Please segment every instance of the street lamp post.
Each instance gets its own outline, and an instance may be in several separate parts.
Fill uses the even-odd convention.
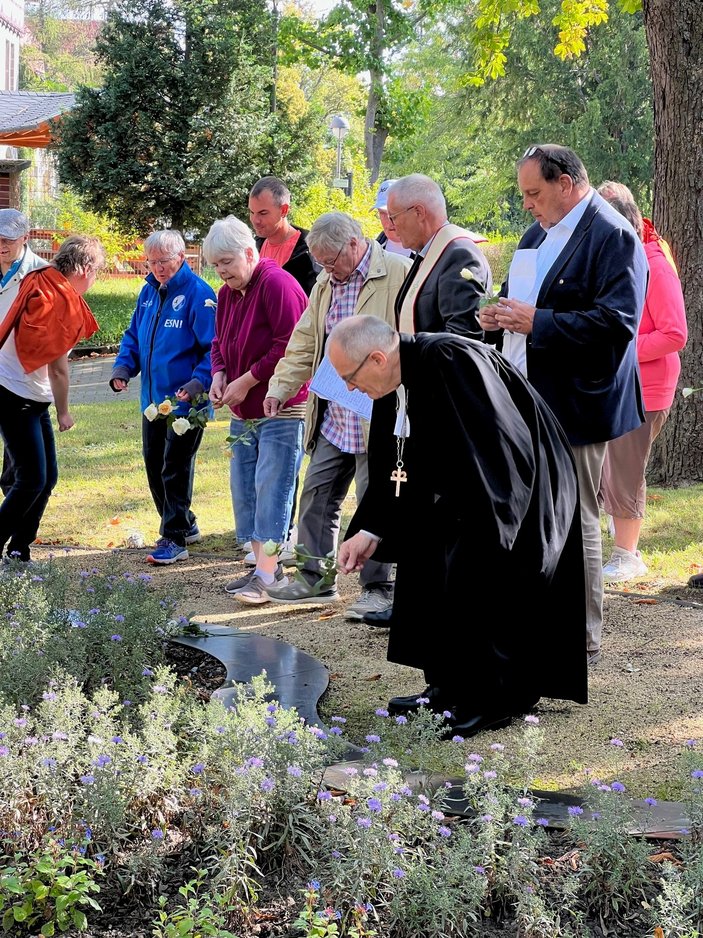
[[[335,115],[330,118],[329,130],[336,140],[336,171],[333,186],[337,188],[343,188],[347,196],[351,197],[351,188],[352,184],[351,173],[347,173],[347,178],[342,179],[341,175],[342,171],[342,144],[344,139],[350,128],[349,122],[342,115]]]

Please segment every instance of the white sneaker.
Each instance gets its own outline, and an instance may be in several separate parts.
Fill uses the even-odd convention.
[[[291,564],[295,559],[295,555],[294,548],[297,544],[298,530],[297,525],[294,525],[289,538],[282,546],[279,556],[279,562],[285,564]],[[251,566],[256,564],[255,554],[251,549],[251,542],[244,545],[249,551],[244,558],[243,563]]]
[[[603,576],[605,582],[620,582],[638,578],[644,576],[648,571],[639,551],[633,553],[622,548],[615,546],[609,560],[603,567]]]

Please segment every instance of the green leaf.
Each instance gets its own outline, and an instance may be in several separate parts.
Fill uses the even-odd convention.
[[[40,931],[42,935],[46,936],[46,938],[51,938],[55,933],[55,929],[54,922],[50,921],[45,923],[42,927]]]
[[[74,910],[72,914],[72,919],[75,926],[81,931],[87,929],[87,917],[82,911],[78,910]]]

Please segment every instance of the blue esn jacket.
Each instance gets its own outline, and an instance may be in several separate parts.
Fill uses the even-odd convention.
[[[141,403],[142,411],[151,403],[158,404],[182,387],[193,396],[209,390],[211,382],[210,347],[214,333],[216,297],[213,289],[184,262],[176,274],[161,287],[152,272],[147,276],[130,323],[122,339],[112,376],[128,381],[141,372]],[[186,415],[191,404],[180,402],[175,413]]]

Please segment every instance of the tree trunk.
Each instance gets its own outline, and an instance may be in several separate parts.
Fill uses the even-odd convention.
[[[679,269],[686,305],[689,334],[687,344],[681,355],[682,373],[670,416],[655,445],[648,471],[649,482],[666,485],[681,485],[703,482],[703,391],[685,399],[680,394],[681,387],[703,387],[703,16],[700,0],[678,0],[673,6],[670,0],[643,0],[643,15],[649,50],[653,92],[655,137],[654,222],[659,231],[669,242]]]
[[[374,184],[378,178],[383,150],[388,131],[377,126],[378,111],[382,90],[383,74],[382,67],[385,51],[385,17],[384,0],[376,0],[369,5],[368,12],[372,33],[371,46],[371,60],[378,65],[369,69],[370,80],[365,123],[365,145],[366,165],[370,175],[370,184]]]

